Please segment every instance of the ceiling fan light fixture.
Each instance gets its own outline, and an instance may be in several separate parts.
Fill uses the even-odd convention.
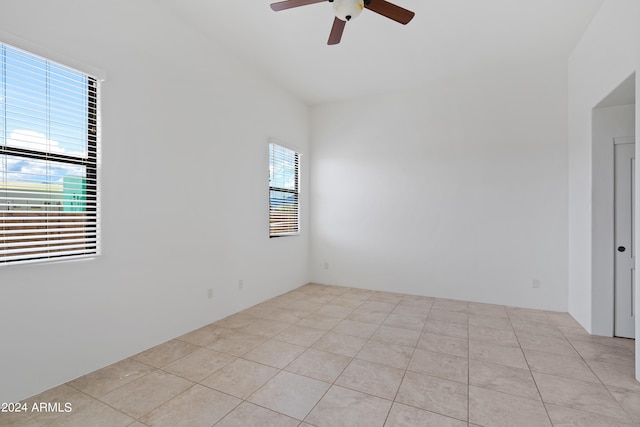
[[[364,8],[364,0],[332,0],[335,16],[339,19],[345,21],[349,21],[357,17],[361,13]]]

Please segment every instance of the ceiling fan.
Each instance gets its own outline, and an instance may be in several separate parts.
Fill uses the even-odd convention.
[[[405,25],[414,17],[415,13],[384,0],[285,0],[271,4],[271,10],[278,11],[328,1],[334,4],[333,5],[335,16],[327,44],[332,45],[338,44],[341,40],[346,23],[360,14],[364,8],[368,9],[388,18]]]

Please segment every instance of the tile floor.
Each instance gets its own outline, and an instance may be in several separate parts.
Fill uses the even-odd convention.
[[[348,426],[634,426],[640,426],[640,384],[634,380],[634,340],[590,336],[567,314],[322,285],[309,284],[43,393],[28,401],[72,402],[73,411],[68,414],[0,414],[1,426],[173,426]]]

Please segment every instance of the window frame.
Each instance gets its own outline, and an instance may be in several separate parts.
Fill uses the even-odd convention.
[[[294,236],[299,236],[301,227],[300,186],[300,178],[301,160],[302,154],[298,150],[285,145],[281,142],[271,138],[269,141],[269,218],[269,238],[274,238]],[[273,185],[271,184],[274,165],[273,163],[274,159],[272,147],[276,147],[293,153],[293,163],[294,185],[294,189]],[[272,225],[274,222],[274,212],[281,205],[275,204],[272,195],[272,191],[292,195],[294,202],[293,204],[295,212],[295,216],[292,221],[294,224],[294,229],[290,231],[274,231]],[[292,228],[288,226],[284,228]]]
[[[36,229],[40,235],[30,240],[26,237],[23,241],[27,245],[33,245],[35,251],[26,253],[21,259],[18,255],[7,255],[10,259],[6,259],[0,253],[0,268],[7,266],[31,263],[45,263],[92,258],[101,255],[100,220],[100,147],[101,143],[100,130],[101,126],[100,111],[100,86],[105,77],[99,77],[100,73],[91,74],[49,58],[52,55],[44,55],[34,52],[42,49],[27,50],[0,40],[0,47],[19,52],[26,57],[45,65],[57,67],[65,71],[77,73],[86,81],[86,150],[84,154],[64,154],[43,148],[42,150],[7,145],[9,131],[6,120],[8,109],[0,118],[5,120],[3,139],[5,143],[0,146],[0,156],[9,156],[21,159],[55,163],[71,166],[84,166],[85,174],[80,178],[86,182],[83,196],[84,202],[84,220],[81,224],[84,229],[81,234],[84,248],[74,253],[61,253],[66,251],[62,249],[43,251],[38,249],[49,243],[64,245],[64,234],[61,238],[55,239],[56,232],[48,231],[49,225],[40,226]],[[0,66],[0,89],[5,88],[8,83],[4,66]],[[30,212],[24,209],[15,210],[9,209],[12,200],[8,199],[7,212]],[[0,226],[11,222],[11,215],[6,215],[6,223],[0,218]],[[0,233],[0,244],[4,237],[11,234]],[[47,119],[44,123],[49,126],[51,119]],[[49,84],[51,78],[47,76],[45,81]],[[42,245],[33,244],[42,240]],[[53,211],[45,210],[40,212],[48,213]],[[49,94],[41,94],[42,99]],[[66,224],[61,219],[58,224]],[[26,214],[26,221],[31,221]],[[49,224],[57,224],[44,220]]]

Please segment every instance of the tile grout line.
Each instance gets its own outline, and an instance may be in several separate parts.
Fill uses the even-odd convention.
[[[510,313],[505,309],[506,312],[513,330],[514,330],[514,334],[518,343],[519,348],[527,365],[529,374],[530,375],[535,386],[542,405],[549,421],[550,425],[553,426],[553,421],[550,415],[547,407],[543,398],[536,380],[532,370],[528,359],[520,341],[520,338],[513,327],[512,319]]]

